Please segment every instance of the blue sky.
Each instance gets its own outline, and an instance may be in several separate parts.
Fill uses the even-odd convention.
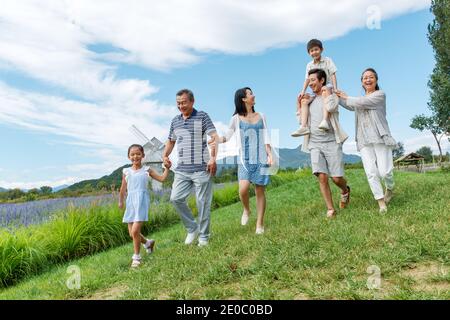
[[[236,88],[250,86],[256,96],[256,109],[266,114],[271,128],[280,130],[280,147],[296,148],[303,140],[291,138],[289,133],[297,127],[295,116],[295,98],[304,80],[304,70],[309,58],[304,43],[313,36],[324,39],[324,55],[332,57],[338,68],[338,86],[350,95],[361,95],[360,74],[367,67],[374,67],[379,73],[381,87],[386,91],[388,100],[388,119],[394,138],[405,143],[406,151],[414,151],[424,144],[436,149],[433,139],[428,132],[421,133],[408,127],[413,115],[427,112],[428,91],[427,82],[434,65],[433,53],[426,36],[427,26],[433,18],[423,0],[410,8],[401,0],[397,7],[381,6],[381,29],[369,30],[358,17],[318,23],[316,15],[303,26],[290,17],[293,24],[276,30],[276,21],[270,22],[271,15],[264,22],[248,19],[240,29],[231,24],[234,29],[227,33],[228,19],[206,21],[204,26],[191,26],[194,32],[180,36],[169,30],[171,37],[160,39],[158,33],[142,32],[136,39],[123,27],[127,17],[107,21],[112,30],[119,24],[118,32],[102,30],[100,20],[97,25],[88,18],[98,15],[97,8],[86,2],[84,7],[55,8],[68,13],[68,21],[55,19],[48,27],[62,26],[56,34],[43,36],[46,27],[35,16],[18,18],[22,11],[10,2],[5,17],[12,22],[8,25],[0,23],[0,28],[16,33],[15,37],[0,38],[0,44],[7,48],[0,51],[0,187],[17,187],[28,188],[45,184],[54,186],[108,174],[120,165],[127,163],[126,146],[137,141],[128,129],[133,123],[149,136],[165,139],[171,117],[175,114],[175,92],[185,86],[195,92],[197,108],[208,112],[219,129],[224,130],[234,110],[233,99]],[[342,109],[340,116],[343,127],[351,137],[343,148],[348,153],[357,153],[354,142],[354,114]],[[36,27],[35,35],[27,36],[20,30],[32,26]],[[208,7],[202,1],[196,1],[199,16]],[[277,19],[292,10],[280,8]],[[163,26],[171,25],[172,21],[156,21]],[[110,12],[119,13],[119,9],[113,5]],[[222,3],[231,14],[235,10]],[[297,2],[279,2],[294,6]],[[208,25],[216,31],[209,34]],[[52,8],[54,2],[48,1],[48,7]],[[450,150],[446,142],[444,152]]]

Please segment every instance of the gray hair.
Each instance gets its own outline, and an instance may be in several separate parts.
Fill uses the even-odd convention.
[[[186,94],[188,97],[190,101],[194,101],[194,95],[192,91],[188,89],[182,89],[177,92],[176,96],[183,96],[181,95]]]

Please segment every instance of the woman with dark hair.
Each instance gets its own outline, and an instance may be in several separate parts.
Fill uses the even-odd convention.
[[[384,92],[378,87],[378,73],[372,68],[367,68],[362,74],[361,78],[362,86],[365,91],[365,95],[361,97],[349,97],[344,91],[338,91],[337,94],[340,98],[340,103],[344,108],[355,112],[355,122],[356,126],[355,133],[358,151],[360,151],[363,164],[368,180],[370,187],[375,198],[378,202],[381,214],[387,212],[387,205],[392,198],[394,185],[393,172],[393,160],[392,151],[397,145],[390,132],[386,117],[386,97]],[[384,193],[380,179],[384,180],[386,188]]]
[[[241,220],[241,225],[246,225],[248,221],[250,213],[249,200],[249,190],[251,182],[255,185],[257,216],[256,233],[260,234],[264,233],[264,217],[266,205],[265,191],[265,187],[269,182],[269,167],[273,165],[272,151],[267,126],[266,117],[261,113],[257,113],[254,108],[255,102],[255,97],[250,88],[246,87],[237,90],[235,94],[235,112],[230,122],[229,129],[226,135],[218,138],[218,143],[225,143],[235,136],[235,142],[239,159],[238,169],[239,189],[239,194],[244,208]]]

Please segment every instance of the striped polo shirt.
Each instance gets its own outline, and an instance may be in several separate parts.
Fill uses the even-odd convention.
[[[209,152],[207,145],[207,136],[216,131],[215,127],[207,113],[202,111],[197,111],[194,107],[192,114],[186,119],[183,118],[182,114],[178,115],[172,119],[168,139],[172,141],[177,141],[178,160],[178,164],[175,170],[183,172],[190,172],[205,171],[207,167],[207,163],[210,159]]]

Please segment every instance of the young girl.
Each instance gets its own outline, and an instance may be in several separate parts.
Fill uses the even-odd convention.
[[[155,243],[153,239],[146,239],[141,233],[141,229],[144,222],[148,220],[148,216],[150,200],[148,189],[148,183],[150,177],[158,181],[162,182],[167,178],[169,171],[166,167],[162,176],[158,175],[155,171],[143,166],[141,162],[145,156],[143,146],[136,144],[132,144],[128,149],[128,157],[132,163],[132,167],[123,169],[123,175],[119,198],[119,208],[124,209],[124,199],[125,193],[127,193],[126,206],[126,210],[124,215],[123,222],[128,224],[128,229],[130,236],[133,240],[134,248],[134,254],[132,257],[132,262],[131,267],[139,267],[141,260],[140,249],[141,242],[148,253],[152,253]]]

